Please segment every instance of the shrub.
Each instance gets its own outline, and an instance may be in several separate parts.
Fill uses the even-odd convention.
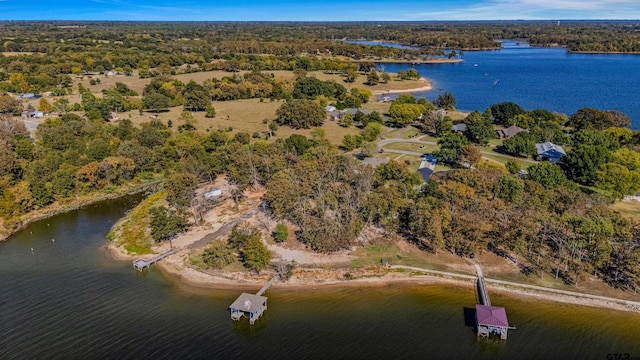
[[[283,223],[278,223],[275,228],[275,229],[272,233],[273,240],[278,243],[281,243],[287,240],[288,236],[288,230],[287,226]]]

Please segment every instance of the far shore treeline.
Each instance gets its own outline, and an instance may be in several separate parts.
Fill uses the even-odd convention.
[[[375,85],[416,79],[414,72],[399,74],[378,73],[373,62],[379,58],[444,57],[444,48],[493,48],[495,39],[520,37],[536,44],[574,46],[576,42],[602,44],[618,38],[609,51],[639,51],[625,42],[639,44],[627,23],[573,22],[554,27],[545,23],[499,23],[351,24],[329,25],[208,23],[79,23],[69,26],[54,22],[0,23],[5,53],[0,56],[0,215],[3,234],[11,233],[33,214],[83,197],[117,191],[118,187],[164,179],[169,210],[154,210],[156,217],[175,218],[180,231],[189,226],[187,217],[197,186],[226,175],[239,198],[245,190],[264,187],[267,210],[274,218],[294,226],[296,239],[317,252],[333,252],[352,247],[365,227],[375,227],[401,236],[428,252],[448,252],[469,257],[489,250],[512,258],[528,274],[539,277],[546,273],[575,285],[590,274],[617,288],[636,292],[640,284],[640,223],[611,209],[613,201],[640,191],[640,132],[629,130],[629,117],[613,109],[580,109],[574,114],[558,114],[542,109],[526,110],[509,101],[463,115],[455,122],[467,125],[465,131],[452,131],[455,94],[441,94],[433,103],[404,93],[379,111],[358,111],[329,118],[325,107],[358,108],[369,103]],[[410,163],[393,161],[375,167],[361,163],[363,158],[373,157],[384,130],[412,127],[433,138],[439,147],[433,152],[447,168],[424,183]],[[216,120],[214,101],[242,102],[241,98],[276,104],[278,109],[260,118],[253,133],[222,127],[201,127],[193,114]],[[379,39],[423,46],[419,51],[334,42],[345,37]],[[566,147],[566,154],[556,165],[538,158],[535,145],[546,141]],[[176,74],[220,69],[229,76],[197,82],[177,80]],[[516,160],[502,164],[481,160],[489,145]],[[19,116],[29,117],[34,110],[50,114],[30,133]],[[525,131],[500,142],[495,130],[514,126]],[[99,92],[91,89],[107,76],[121,76],[119,81]],[[340,143],[329,141],[329,121],[336,132],[346,131]],[[312,70],[335,75],[339,81],[308,76]],[[141,93],[132,89],[129,80],[144,81]],[[275,70],[291,70],[290,78],[273,76]],[[20,97],[45,94],[52,94],[30,102]],[[131,113],[146,118],[137,125],[130,120]],[[80,81],[91,75],[89,87]],[[76,90],[81,99],[69,101]]]

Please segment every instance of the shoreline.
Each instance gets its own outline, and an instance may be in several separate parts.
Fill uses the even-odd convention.
[[[419,80],[423,82],[426,85],[419,87],[410,89],[398,90],[373,90],[372,95],[396,94],[407,93],[420,92],[424,92],[432,90],[433,88],[431,84],[428,80],[428,79],[421,77]]]
[[[163,180],[156,180],[151,182],[121,189],[112,193],[98,195],[80,200],[76,200],[63,205],[58,205],[55,207],[42,209],[43,212],[22,215],[25,217],[18,221],[18,225],[13,229],[0,229],[1,230],[6,230],[7,234],[0,231],[0,242],[7,241],[9,237],[17,233],[32,223],[37,221],[42,220],[61,214],[79,209],[83,207],[95,204],[103,201],[116,199],[125,196],[138,194],[150,187],[157,185],[157,184]]]
[[[436,64],[455,63],[459,63],[465,61],[462,59],[449,59],[431,58],[433,59],[413,60],[409,60],[389,59],[371,60],[372,62],[390,64],[390,63],[405,64],[413,64],[417,65],[426,64]]]
[[[272,288],[285,291],[327,288],[382,287],[397,285],[422,285],[439,284],[473,289],[476,276],[423,269],[396,271],[392,269],[374,268],[356,269],[338,268],[330,270],[319,268],[305,268],[296,269],[291,279],[286,282],[275,282]],[[182,250],[177,253],[154,265],[178,286],[196,289],[210,289],[248,291],[257,291],[275,274],[271,271],[266,271],[258,275],[242,272],[215,271],[214,273],[204,273],[184,264],[188,252]],[[640,302],[549,288],[485,278],[488,287],[491,292],[499,293],[514,297],[556,302],[574,305],[603,308],[640,314]],[[107,250],[112,258],[121,261],[131,261],[137,257],[125,254],[119,249],[107,244]],[[356,278],[348,280],[343,277],[346,272],[356,273]]]

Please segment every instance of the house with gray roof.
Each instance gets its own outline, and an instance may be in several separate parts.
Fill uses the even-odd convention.
[[[460,123],[452,126],[452,131],[462,133],[466,132],[467,128],[467,125],[464,123]]]
[[[536,147],[538,155],[542,160],[546,160],[553,164],[559,162],[561,157],[566,156],[566,153],[562,147],[558,145],[554,144],[550,142],[545,142],[543,143],[537,143]]]

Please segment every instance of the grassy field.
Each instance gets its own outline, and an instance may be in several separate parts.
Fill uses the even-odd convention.
[[[490,159],[496,162],[498,162],[504,165],[507,162],[511,160],[515,161],[519,165],[521,169],[525,169],[529,167],[530,166],[534,165],[534,163],[529,162],[512,158],[498,154],[489,154],[483,153],[482,156],[483,158]]]
[[[273,120],[277,109],[282,104],[282,100],[271,101],[267,100],[262,102],[258,99],[245,99],[232,101],[214,101],[213,105],[216,110],[216,118],[205,118],[203,112],[193,113],[196,128],[202,131],[209,129],[220,129],[233,128],[232,133],[240,132],[259,133],[262,137],[266,136],[267,125],[263,124],[263,120]],[[102,90],[114,87],[117,82],[122,82],[141,95],[145,87],[152,79],[140,79],[134,72],[133,76],[116,75],[108,77],[104,76],[87,76],[75,78],[73,88],[77,92],[78,82],[100,98]],[[372,91],[403,90],[421,87],[426,84],[420,80],[396,81],[371,87],[364,84],[366,76],[362,75],[353,83],[346,83],[341,75],[321,72],[311,72],[307,75],[323,80],[333,80],[343,85],[348,89],[357,87],[368,89]],[[360,130],[356,128],[342,128],[334,122],[328,121],[322,126],[326,130],[327,138],[332,144],[340,144],[345,134],[357,134]],[[185,83],[192,80],[201,83],[207,79],[216,78],[220,79],[226,76],[231,76],[235,74],[224,71],[211,71],[177,75],[173,77]],[[179,118],[183,111],[182,107],[174,107],[167,111],[158,113],[158,118],[166,124],[170,119],[175,129],[184,122]],[[137,126],[144,122],[150,122],[155,113],[134,111],[119,114],[120,119],[129,119]],[[369,103],[363,105],[363,109],[370,111],[377,111],[383,114],[388,113],[389,103],[378,103],[375,94]],[[275,137],[287,137],[294,133],[309,136],[312,129],[295,130],[287,127],[280,127]],[[294,81],[293,71],[272,71],[275,77]],[[75,94],[67,97],[72,104],[81,101],[79,95]],[[90,85],[91,79],[100,79],[100,84]],[[245,72],[234,73],[242,76]]]
[[[421,153],[430,153],[440,148],[438,145],[431,145],[427,144],[423,145],[416,143],[401,143],[392,143],[388,144],[383,147],[385,149],[389,149],[400,150],[411,151]]]
[[[626,201],[616,201],[613,205],[609,206],[614,210],[619,212],[622,216],[638,221],[640,220],[640,202]]]

